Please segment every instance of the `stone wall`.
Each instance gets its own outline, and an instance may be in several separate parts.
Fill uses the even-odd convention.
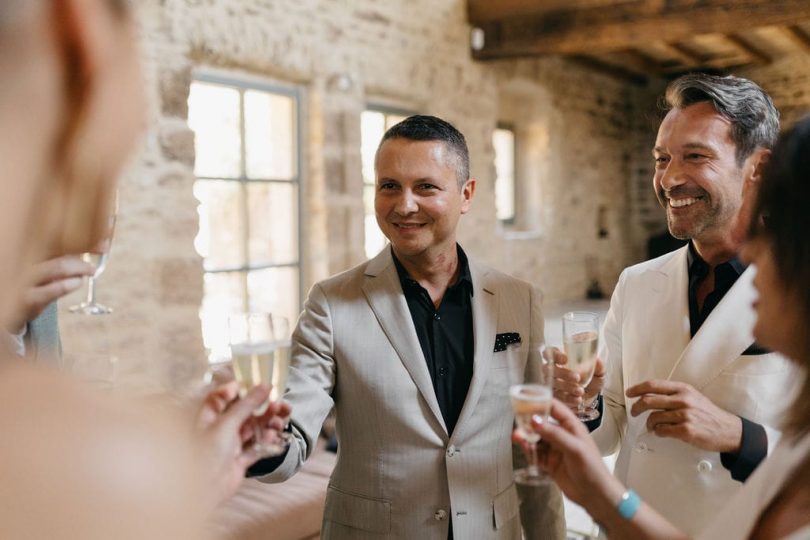
[[[757,67],[743,70],[738,74],[752,79],[762,86],[772,97],[776,106],[780,110],[783,129],[787,127],[810,112],[810,55],[791,55],[783,58],[765,67]]]
[[[150,129],[122,187],[119,227],[109,267],[99,283],[100,298],[116,308],[115,314],[102,320],[62,314],[62,326],[67,355],[80,358],[100,334],[118,360],[119,383],[174,387],[199,375],[205,368],[198,313],[202,292],[201,263],[191,244],[197,232],[196,201],[193,196],[193,135],[186,125],[189,84],[195,70],[222,71],[235,76],[253,77],[299,88],[303,99],[304,227],[306,241],[302,248],[305,286],[364,260],[360,162],[360,113],[370,101],[444,117],[466,134],[470,148],[472,174],[480,181],[473,211],[462,220],[461,241],[469,253],[541,286],[550,302],[581,297],[594,277],[609,294],[622,267],[641,259],[647,234],[662,222],[652,196],[649,151],[654,131],[649,115],[657,88],[637,87],[558,59],[488,63],[472,62],[468,48],[469,37],[464,0],[239,0],[144,0],[138,4],[147,94],[151,102]],[[526,136],[522,171],[527,177],[521,209],[529,224],[516,231],[503,230],[495,218],[492,129],[509,116]],[[597,217],[602,207],[606,237],[600,237]]]

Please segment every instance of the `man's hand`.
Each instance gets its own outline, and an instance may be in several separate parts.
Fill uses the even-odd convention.
[[[201,430],[206,451],[205,470],[211,471],[214,502],[215,506],[235,493],[244,478],[247,468],[261,457],[255,449],[252,440],[255,426],[260,424],[263,428],[264,443],[276,443],[290,414],[290,406],[282,402],[271,402],[262,416],[253,416],[253,411],[267,399],[270,389],[264,385],[254,388],[242,399],[238,399],[238,385],[234,380],[216,388],[207,395],[198,414],[198,425]]]
[[[570,408],[575,410],[579,408],[580,404],[589,404],[595,399],[604,386],[606,371],[604,362],[597,358],[593,376],[590,383],[584,390],[579,383],[580,375],[575,371],[567,368],[568,358],[563,352],[556,348],[549,348],[553,353],[553,360],[555,365],[554,374],[554,397],[564,403]]]
[[[742,437],[742,422],[740,418],[718,407],[709,399],[686,383],[663,380],[650,380],[628,388],[625,395],[629,398],[639,398],[632,406],[630,412],[635,417],[647,411],[652,411],[646,422],[647,429],[658,436],[678,439],[703,450],[734,453],[739,451]]]
[[[77,256],[70,255],[48,260],[34,265],[31,269],[29,282],[30,284],[23,293],[17,318],[14,323],[12,328],[7,329],[13,333],[19,333],[26,323],[34,319],[50,304],[60,298],[76,290],[81,286],[83,277],[93,275],[95,268]]]

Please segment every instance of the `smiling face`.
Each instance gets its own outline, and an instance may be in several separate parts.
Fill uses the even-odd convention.
[[[748,165],[738,166],[735,155],[736,147],[730,136],[730,122],[722,116],[706,101],[680,109],[676,108],[668,112],[659,129],[653,154],[656,164],[654,179],[654,188],[659,202],[666,210],[670,233],[677,238],[710,242],[727,236],[742,202],[742,189]]]
[[[416,259],[424,257],[430,258],[455,251],[456,230],[460,216],[469,210],[475,187],[475,180],[471,179],[459,188],[455,166],[457,160],[443,141],[417,141],[401,138],[393,138],[385,141],[379,149],[376,161],[376,179],[375,212],[379,227],[392,244],[395,253],[399,258]]]

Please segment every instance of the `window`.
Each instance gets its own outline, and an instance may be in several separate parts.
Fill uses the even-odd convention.
[[[299,311],[301,294],[300,237],[299,221],[300,185],[298,131],[298,97],[295,91],[262,84],[250,84],[219,77],[197,76],[191,85],[189,100],[189,125],[194,132],[196,153],[194,193],[199,202],[199,232],[194,246],[204,261],[204,295],[200,313],[204,342],[213,363],[227,356],[227,316],[232,313],[265,311],[286,316],[293,326]]]
[[[516,161],[515,138],[515,132],[512,127],[505,125],[500,125],[493,133],[492,142],[494,147],[496,176],[495,185],[495,199],[497,219],[502,223],[508,225],[514,224],[515,218],[515,165]]]
[[[361,114],[361,154],[363,183],[364,221],[365,239],[364,244],[366,257],[371,258],[381,251],[386,244],[387,240],[377,225],[374,207],[374,199],[376,188],[374,165],[376,150],[385,132],[391,127],[412,114],[406,111],[383,108],[370,107]]]

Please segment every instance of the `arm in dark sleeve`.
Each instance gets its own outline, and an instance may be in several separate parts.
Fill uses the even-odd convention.
[[[289,446],[287,446],[281,455],[260,459],[248,468],[245,475],[248,478],[258,476],[263,476],[271,473],[277,469],[283,462],[289,451]],[[285,429],[286,433],[291,433],[291,426],[289,423]]]
[[[721,464],[730,472],[733,479],[743,483],[767,456],[768,444],[767,434],[763,426],[741,417],[742,423],[742,437],[739,452],[733,453],[721,453]]]
[[[603,412],[603,401],[602,396],[600,393],[597,397],[597,407],[595,408],[599,411],[599,416],[593,420],[585,421],[584,424],[591,433],[598,428],[601,424]]]

